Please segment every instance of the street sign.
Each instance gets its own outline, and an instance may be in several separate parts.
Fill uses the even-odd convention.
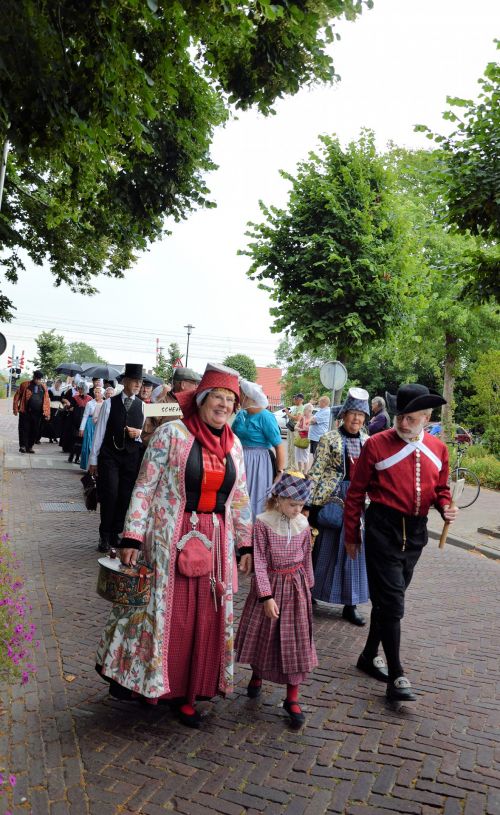
[[[0,355],[4,353],[6,349],[7,345],[7,341],[4,335],[0,333]]]
[[[338,361],[330,361],[322,365],[320,369],[320,379],[324,387],[334,391],[342,390],[347,381],[347,371],[344,365]]]

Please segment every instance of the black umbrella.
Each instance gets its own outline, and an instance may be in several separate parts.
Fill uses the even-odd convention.
[[[63,362],[55,368],[56,372],[72,376],[76,374],[82,374],[83,370],[81,365],[75,362]]]
[[[143,381],[149,383],[150,383],[156,386],[163,384],[164,384],[164,380],[160,377],[145,373],[143,376]]]
[[[85,376],[92,378],[101,378],[104,380],[115,380],[120,376],[121,370],[112,366],[94,363],[82,366]]]

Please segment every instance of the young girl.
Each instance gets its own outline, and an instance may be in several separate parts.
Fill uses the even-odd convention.
[[[263,679],[286,685],[286,698],[283,705],[291,720],[292,726],[300,727],[305,719],[298,702],[299,685],[318,663],[312,633],[312,611],[310,590],[314,582],[312,565],[310,529],[307,520],[301,512],[310,495],[311,483],[300,473],[286,473],[274,486],[265,512],[257,516],[253,533],[255,575],[243,610],[235,643],[237,661],[251,664],[253,673],[247,689],[248,697],[255,698],[260,695]]]

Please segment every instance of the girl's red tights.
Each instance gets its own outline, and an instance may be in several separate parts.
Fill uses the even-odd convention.
[[[290,708],[292,712],[297,713],[301,713],[301,709],[298,703],[299,685],[295,685],[287,684],[287,692],[286,697],[287,701],[291,704]]]

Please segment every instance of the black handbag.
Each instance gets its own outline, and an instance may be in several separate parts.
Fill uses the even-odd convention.
[[[98,502],[97,487],[96,480],[94,476],[87,472],[80,478],[84,491],[84,501],[87,511],[96,511]]]
[[[341,528],[343,523],[344,509],[344,501],[339,497],[335,496],[318,511],[317,522],[318,526],[337,530]]]
[[[286,422],[286,428],[292,432],[295,430],[295,424],[289,417]]]

